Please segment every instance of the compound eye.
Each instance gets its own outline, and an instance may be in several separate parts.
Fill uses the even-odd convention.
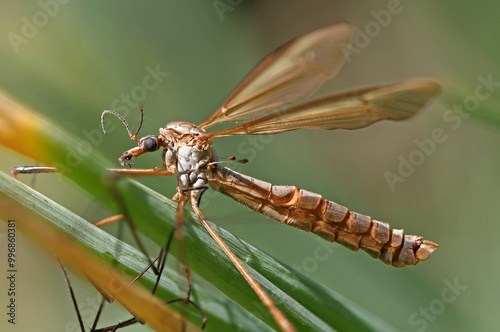
[[[155,138],[151,137],[146,137],[143,141],[143,146],[146,151],[151,152],[156,151],[158,147],[157,141]]]

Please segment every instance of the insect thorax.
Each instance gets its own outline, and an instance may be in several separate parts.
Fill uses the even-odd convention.
[[[165,148],[164,155],[164,162],[167,167],[171,166],[175,166],[177,170],[177,176],[178,190],[181,190],[204,187],[207,183],[207,173],[210,172],[208,165],[211,162],[216,161],[217,155],[211,143],[203,139],[205,131],[188,122],[180,121],[168,123],[165,128],[160,129],[161,135],[169,138],[170,144]]]

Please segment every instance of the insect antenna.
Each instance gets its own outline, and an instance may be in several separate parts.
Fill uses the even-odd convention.
[[[110,114],[114,115],[120,119],[125,126],[130,138],[134,141],[139,142],[137,139],[137,136],[142,126],[143,122],[143,107],[141,104],[140,111],[140,120],[139,125],[135,133],[132,135],[130,128],[127,122],[120,114],[115,111],[111,110],[104,110],[101,115],[101,124],[104,135],[106,132],[104,122],[104,115],[106,114]]]
[[[134,135],[134,136],[138,136],[137,135],[142,127],[143,121],[143,113],[144,115],[143,106],[141,103],[140,110],[140,120],[139,125]]]

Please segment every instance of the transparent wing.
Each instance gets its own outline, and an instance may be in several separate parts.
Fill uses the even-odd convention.
[[[249,134],[273,134],[298,129],[352,129],[361,128],[380,120],[403,120],[412,116],[440,91],[441,85],[435,80],[421,78],[384,86],[361,89],[335,95],[300,105],[279,113],[272,114],[236,127],[207,134],[210,137]]]
[[[327,26],[291,40],[280,47],[263,59],[259,65],[245,78],[222,104],[212,115],[198,126],[205,129],[218,123],[240,121],[249,121],[260,117],[282,105],[294,102],[312,93],[329,77],[335,74],[343,63],[344,55],[350,42],[352,34],[351,24],[342,22]]]

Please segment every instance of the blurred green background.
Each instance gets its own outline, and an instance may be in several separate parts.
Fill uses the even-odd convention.
[[[235,169],[275,184],[291,184],[307,189],[373,218],[439,243],[440,247],[428,261],[414,268],[397,269],[388,267],[362,253],[353,253],[339,246],[321,242],[316,237],[266,219],[220,195],[207,195],[203,207],[206,217],[367,309],[403,331],[493,331],[500,325],[498,244],[500,182],[497,175],[500,168],[500,120],[498,84],[480,88],[480,93],[489,94],[481,100],[475,97],[482,80],[500,82],[500,69],[496,62],[500,46],[494,35],[500,28],[497,2],[437,1],[252,1],[201,1],[195,2],[161,1],[138,2],[126,1],[43,1],[26,3],[5,1],[0,6],[0,87],[114,160],[133,145],[117,121],[116,130],[101,140],[97,134],[102,110],[112,108],[125,114],[134,129],[137,125],[139,104],[145,105],[145,119],[141,135],[154,134],[169,121],[182,120],[198,123],[207,118],[261,58],[292,37],[333,22],[349,20],[362,32],[353,45],[357,48],[336,78],[325,83],[317,95],[357,86],[424,76],[439,78],[445,87],[439,99],[414,119],[404,123],[379,123],[358,131],[294,131],[271,137],[244,137],[222,138],[214,143],[219,155],[251,159],[249,163]],[[76,319],[61,274],[56,262],[19,233],[20,266],[18,324],[10,326],[2,314],[1,331],[64,331]],[[37,177],[36,189],[91,221],[108,215],[89,197],[51,175]],[[418,142],[428,142],[437,128],[447,137],[391,188],[386,179],[387,171],[397,175],[400,162],[418,154]],[[86,283],[74,276],[75,290],[91,313],[97,295]],[[143,179],[139,180],[169,197],[175,192],[175,179]],[[35,163],[1,149],[0,170],[9,173],[12,166]],[[137,160],[136,167],[152,167],[160,164],[160,152]],[[106,322],[129,318],[126,312],[108,308]],[[144,79],[152,71],[161,71],[157,86],[144,85]],[[5,298],[5,280],[0,281],[0,299]],[[0,232],[5,233],[6,225],[0,222]],[[451,113],[460,106],[467,111]],[[132,327],[134,331],[148,328]]]

